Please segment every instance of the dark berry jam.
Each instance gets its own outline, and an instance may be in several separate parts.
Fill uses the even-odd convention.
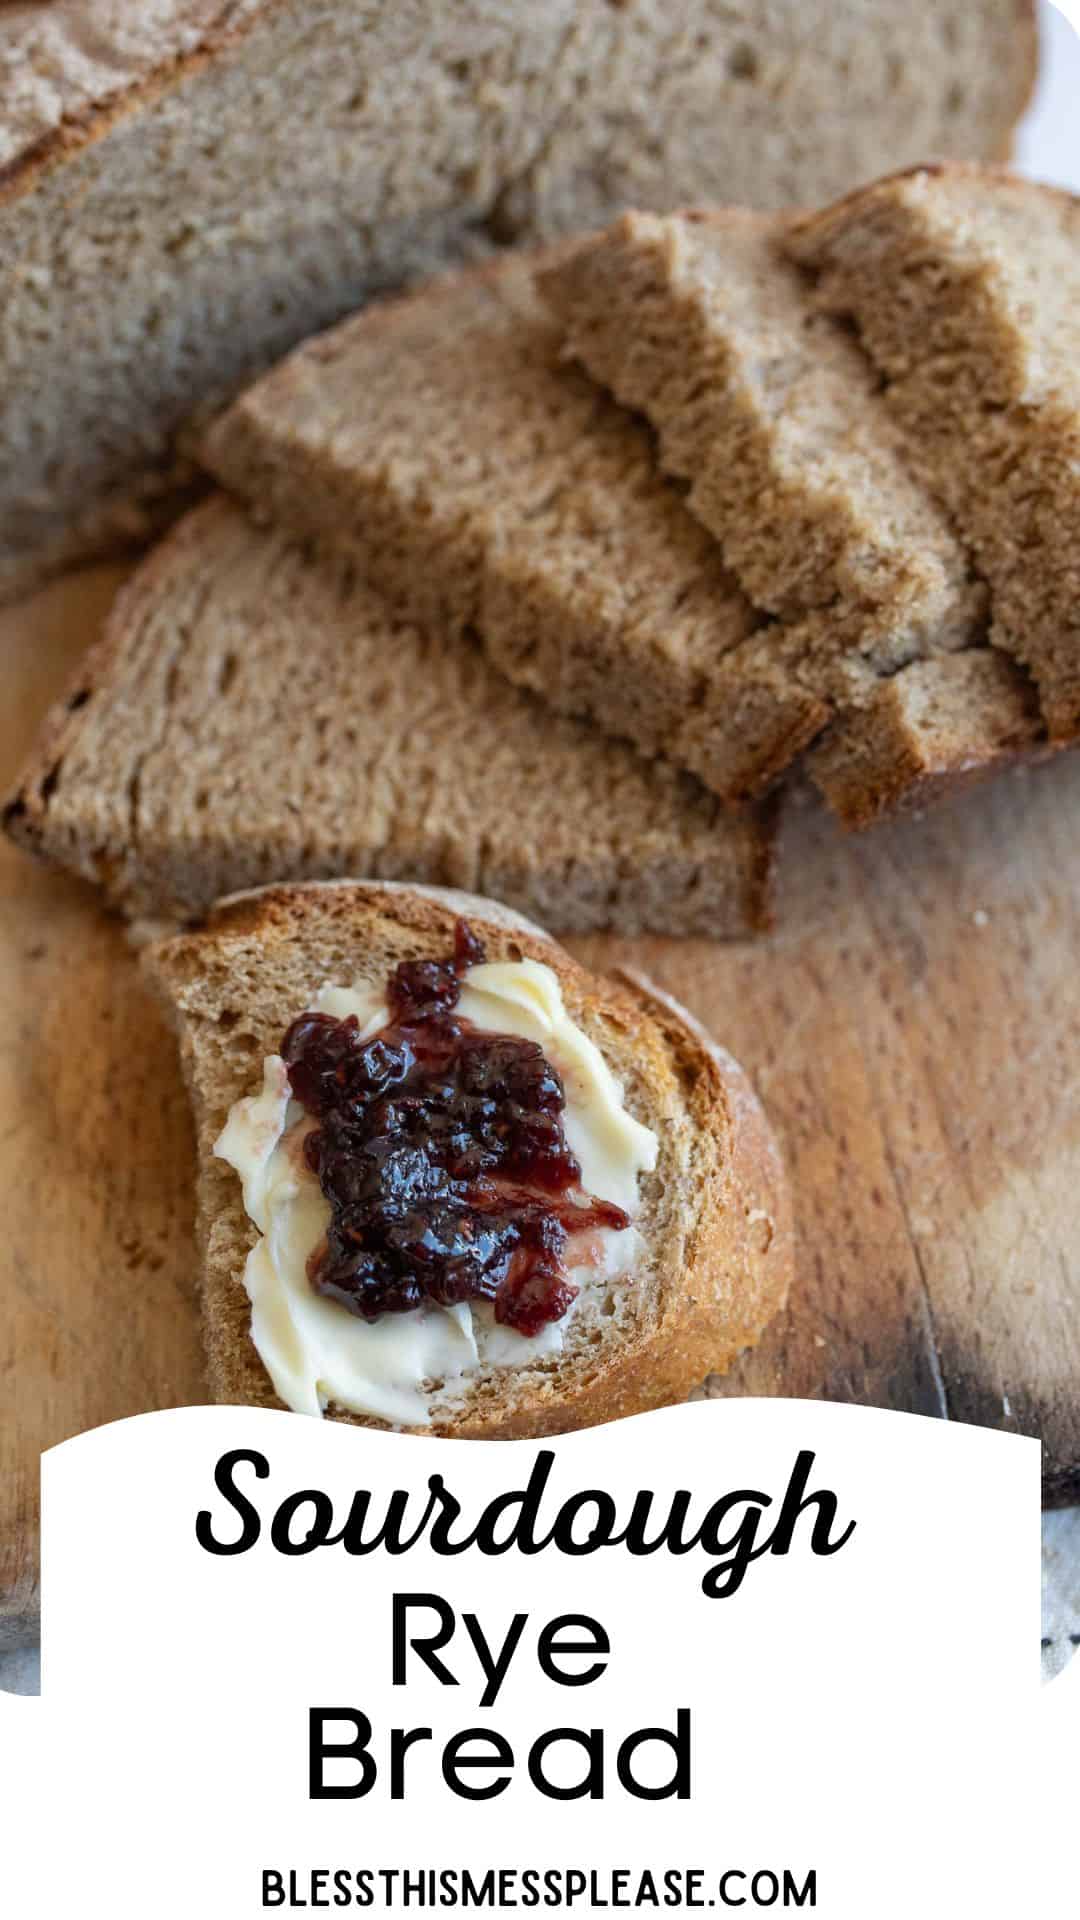
[[[468,923],[459,920],[451,959],[401,962],[387,984],[390,1019],[375,1035],[361,1041],[358,1021],[307,1011],[291,1024],[282,1047],[294,1096],[318,1124],[304,1138],[304,1155],[332,1209],[326,1238],[308,1262],[314,1288],[370,1322],[385,1312],[407,1312],[427,1300],[446,1306],[474,1300],[493,1301],[496,1321],[529,1336],[563,1316],[576,1296],[564,1260],[570,1235],[630,1224],[622,1209],[583,1193],[580,1166],[568,1148],[562,1122],[565,1097],[562,1082],[536,1042],[479,1031],[457,1013],[463,974],[486,956]]]

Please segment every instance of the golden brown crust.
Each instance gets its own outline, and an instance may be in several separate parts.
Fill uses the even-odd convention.
[[[107,136],[115,127],[143,106],[151,105],[169,89],[204,69],[215,57],[243,41],[254,25],[269,17],[285,0],[264,0],[260,10],[232,23],[222,23],[205,33],[196,47],[172,56],[144,76],[125,85],[114,97],[63,116],[56,128],[39,138],[0,170],[0,205],[20,198],[36,186],[39,180],[82,150]]]
[[[553,967],[575,1018],[602,1022],[606,1036],[658,1082],[674,1075],[693,1136],[699,1204],[681,1221],[679,1270],[660,1274],[657,1307],[645,1332],[628,1335],[589,1373],[539,1374],[529,1390],[502,1403],[493,1395],[436,1422],[430,1431],[465,1438],[525,1438],[578,1428],[677,1401],[709,1373],[723,1372],[741,1349],[753,1343],[786,1300],[793,1264],[790,1200],[778,1150],[767,1121],[743,1073],[676,1004],[642,979],[598,980],[545,935],[490,903],[379,883],[328,882],[266,888],[221,903],[201,930],[162,943],[145,955],[147,971],[178,1017],[184,1066],[199,1123],[203,1194],[201,1233],[205,1257],[205,1324],[212,1391],[222,1401],[278,1405],[248,1335],[249,1309],[238,1266],[253,1238],[233,1178],[207,1164],[208,1145],[223,1115],[204,1113],[201,1067],[191,1028],[203,978],[228,967],[231,942],[249,952],[253,940],[270,967],[275,946],[310,934],[313,915],[321,915],[327,927],[388,915],[424,948],[445,944],[455,917],[465,910],[493,957],[531,957]],[[383,1423],[335,1411],[334,1416],[363,1426]]]
[[[78,712],[106,675],[117,644],[107,629],[103,637],[94,643],[70,675],[62,696],[47,711],[27,760],[23,763],[13,787],[0,806],[0,825],[16,844],[36,858],[47,858],[40,844],[50,790],[71,739],[79,731]]]
[[[196,960],[200,952],[219,948],[223,936],[245,936],[269,943],[294,937],[316,901],[345,918],[355,911],[359,897],[371,913],[386,912],[399,924],[425,939],[443,940],[460,912],[445,904],[453,890],[344,879],[270,885],[238,892],[218,902],[201,925],[164,943],[158,951],[158,965],[179,954]],[[522,956],[539,959],[552,966],[562,980],[590,978],[561,948],[557,965],[550,955],[555,944],[544,931],[492,901],[484,904],[494,910],[488,917],[476,917],[477,930],[499,949],[509,944],[520,947]]]
[[[41,845],[51,785],[67,750],[80,729],[79,713],[90,697],[106,682],[115,657],[122,651],[127,627],[137,622],[139,605],[156,594],[160,575],[168,573],[176,543],[198,542],[204,518],[211,518],[217,509],[217,495],[192,508],[167,539],[163,539],[116,595],[102,633],[72,671],[60,698],[48,709],[30,751],[0,809],[0,825],[19,846],[36,858],[48,858]]]
[[[985,758],[971,756],[964,762],[952,762],[936,768],[925,765],[910,746],[903,747],[870,780],[863,769],[850,766],[842,743],[828,738],[820,750],[808,758],[807,771],[846,831],[861,832],[897,815],[919,811],[960,793],[1011,767],[1039,764],[1058,750],[1043,740],[997,748]]]
[[[724,1252],[734,1255],[742,1286],[741,1305],[750,1345],[778,1308],[771,1277],[766,1281],[765,1253],[776,1254],[775,1266],[791,1275],[794,1262],[794,1228],[791,1195],[779,1145],[745,1070],[681,1005],[638,970],[620,969],[620,975],[664,1034],[673,1053],[698,1075],[703,1089],[701,1125],[708,1125],[721,1108],[725,1115],[724,1149],[726,1200],[730,1245]]]
[[[845,828],[860,831],[894,814],[921,808],[1016,764],[1035,764],[1054,751],[1048,746],[1035,687],[1007,657],[984,648],[969,655],[946,656],[943,661],[920,662],[882,685],[875,700],[857,715],[857,725],[837,725],[825,734],[804,763],[811,778]],[[949,671],[967,662],[982,670],[981,686],[971,685],[966,707],[962,692],[952,725],[912,726],[899,698],[906,676],[928,677],[935,665],[942,668],[942,691],[947,693]]]
[[[991,182],[997,180],[1034,198],[1055,199],[1073,206],[1080,206],[1080,195],[1064,186],[1023,178],[1004,163],[988,163],[953,161],[929,161],[893,171],[853,189],[849,193],[821,208],[801,210],[784,219],[794,239],[800,234],[825,232],[835,224],[846,220],[851,209],[876,199],[898,182],[921,177],[970,179]]]

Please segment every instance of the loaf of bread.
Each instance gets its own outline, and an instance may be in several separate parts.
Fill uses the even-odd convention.
[[[253,1341],[244,1264],[256,1239],[235,1170],[212,1151],[234,1103],[259,1091],[264,1057],[278,1054],[286,1028],[327,982],[383,988],[399,961],[439,957],[453,947],[456,918],[464,913],[491,961],[537,960],[555,972],[566,1010],[616,1075],[627,1112],[657,1135],[656,1167],[639,1176],[638,1251],[632,1269],[609,1285],[583,1293],[567,1323],[561,1351],[515,1365],[476,1366],[462,1383],[426,1382],[424,1431],[460,1437],[511,1438],[579,1428],[679,1400],[708,1373],[725,1371],[739,1351],[756,1340],[786,1299],[792,1264],[791,1221],[786,1183],[773,1135],[743,1073],[684,1012],[642,980],[605,981],[588,974],[535,926],[489,901],[426,889],[332,884],[269,888],[222,903],[203,929],[148,948],[144,962],[175,1018],[197,1126],[204,1319],[211,1391],[218,1401],[279,1405]],[[364,1425],[377,1422],[333,1404],[326,1411]]]
[[[19,844],[101,884],[110,903],[134,918],[188,920],[225,892],[270,880],[353,875],[414,879],[486,890],[560,928],[735,935],[761,927],[768,919],[773,839],[772,808],[733,817],[690,777],[563,718],[503,680],[470,637],[418,627],[395,615],[352,562],[316,564],[285,536],[255,529],[235,506],[218,497],[191,511],[121,592],[101,641],[46,724],[4,817]]]
[[[139,535],[170,509],[186,476],[175,452],[179,427],[314,328],[328,323],[369,294],[472,251],[546,232],[597,225],[623,205],[667,208],[693,200],[772,206],[821,203],[881,171],[932,156],[1003,157],[1031,86],[1036,54],[1032,0],[782,0],[718,7],[713,0],[488,0],[435,9],[424,0],[374,6],[349,0],[168,0],[124,8],[109,0],[59,0],[0,8],[0,254],[5,264],[0,360],[0,593],[13,593],[69,559]]]

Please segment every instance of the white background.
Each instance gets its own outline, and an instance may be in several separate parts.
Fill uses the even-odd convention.
[[[1080,192],[1080,0],[1062,0],[1058,7],[1040,0],[1039,13],[1042,42],[1042,68],[1036,96],[1017,140],[1016,161],[1018,171]]]

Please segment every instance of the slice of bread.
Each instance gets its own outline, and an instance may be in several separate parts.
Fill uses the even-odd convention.
[[[455,919],[464,913],[494,959],[532,958],[556,971],[569,1015],[597,1045],[622,1086],[626,1109],[659,1135],[656,1171],[641,1177],[639,1227],[645,1244],[642,1260],[606,1301],[582,1302],[569,1321],[563,1352],[516,1368],[480,1371],[463,1399],[430,1399],[433,1432],[461,1437],[502,1438],[542,1435],[586,1426],[679,1400],[708,1373],[722,1371],[760,1334],[786,1298],[793,1265],[787,1186],[776,1145],[760,1106],[741,1071],[680,1009],[642,980],[604,981],[587,973],[538,928],[488,901],[440,890],[340,883],[263,889],[220,903],[204,928],[146,949],[143,962],[174,1013],[197,1128],[204,1315],[211,1390],[218,1401],[277,1405],[249,1332],[250,1308],[241,1275],[256,1233],[245,1213],[238,1176],[211,1152],[232,1104],[259,1088],[263,1057],[279,1051],[284,1030],[324,983],[382,985],[401,959],[440,956],[452,948]]]
[[[187,920],[226,892],[267,881],[352,874],[439,882],[492,893],[564,930],[611,929],[730,936],[760,928],[768,920],[773,839],[772,809],[734,817],[690,777],[555,714],[502,679],[470,637],[417,627],[395,615],[352,562],[316,564],[283,535],[255,530],[239,509],[219,496],[194,511],[136,573],[113,607],[104,636],[45,726],[4,820],[20,844],[101,884],[111,904],[135,918]]]
[[[104,0],[0,6],[0,258],[5,262],[0,360],[0,593],[13,593],[72,557],[133,537],[169,508],[176,432],[191,415],[370,293],[492,245],[603,221],[624,204],[670,207],[697,197],[772,206],[830,198],[879,171],[935,154],[1002,157],[1030,89],[1036,59],[1032,0],[875,0],[873,31],[867,32],[865,0],[772,0],[769,6],[718,8],[713,0],[615,5],[608,0],[459,0],[451,7],[296,0],[157,0],[141,7]]]
[[[631,213],[540,275],[540,290],[560,319],[567,354],[625,406],[646,415],[657,434],[661,466],[686,486],[687,506],[720,543],[733,573],[755,605],[792,623],[814,616],[806,628],[805,651],[856,648],[872,664],[888,671],[933,648],[961,645],[977,631],[981,609],[972,593],[966,556],[936,503],[908,471],[904,433],[877,402],[878,378],[846,329],[814,308],[805,275],[781,251],[786,218],[723,210],[667,216]]]
[[[854,724],[832,726],[806,759],[810,776],[846,828],[864,828],[893,813],[918,808],[1012,763],[1037,761],[1049,751],[1035,691],[1007,658],[989,647],[915,662],[893,678],[878,681]]]
[[[884,403],[905,431],[917,471],[949,511],[991,590],[992,640],[1025,665],[1037,684],[1050,739],[1060,744],[1080,736],[1080,198],[993,170],[938,166],[887,179],[820,214],[801,218],[785,239],[792,256],[813,275],[819,309],[853,324],[883,386]]]

